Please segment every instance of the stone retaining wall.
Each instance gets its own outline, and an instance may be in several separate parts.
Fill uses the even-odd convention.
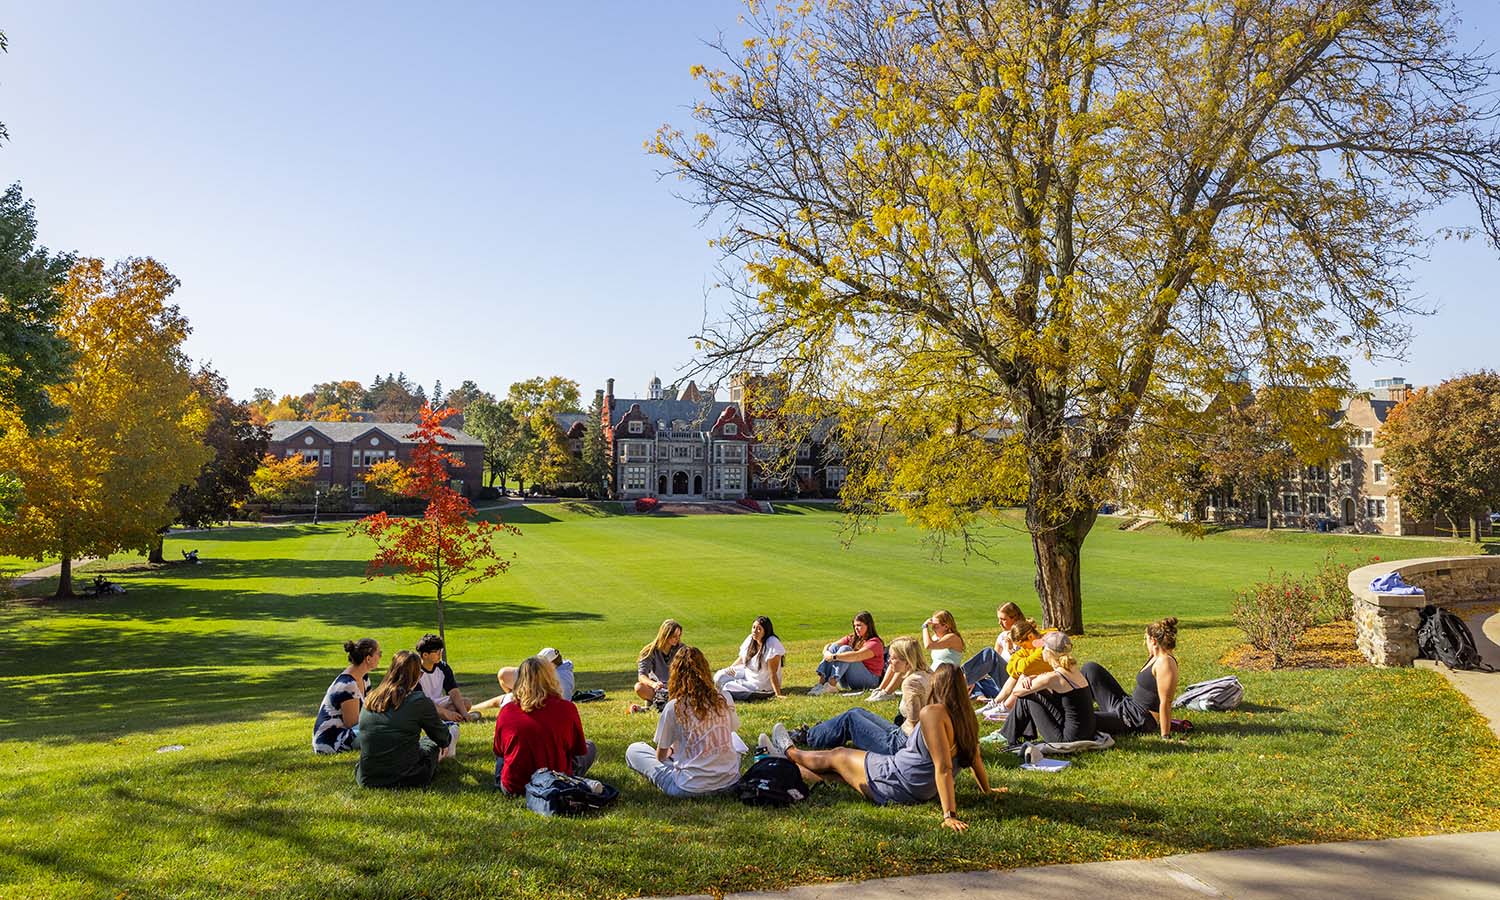
[[[1483,600],[1500,599],[1500,556],[1466,556],[1392,561],[1373,564],[1351,571],[1347,583],[1353,597],[1353,618],[1359,650],[1374,664],[1384,666],[1410,666],[1417,656],[1418,611],[1429,603],[1441,606]],[[1369,589],[1373,579],[1394,571],[1399,572],[1405,581],[1424,590],[1424,595],[1404,595],[1377,593]]]

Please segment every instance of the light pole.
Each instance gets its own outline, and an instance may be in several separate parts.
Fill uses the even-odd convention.
[[[315,488],[314,495],[314,509],[313,524],[315,525],[319,523],[319,507],[320,489]]]

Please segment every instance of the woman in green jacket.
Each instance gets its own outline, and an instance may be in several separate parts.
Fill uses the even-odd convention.
[[[360,758],[355,771],[357,784],[367,787],[426,787],[433,779],[441,750],[449,744],[452,738],[434,703],[417,686],[422,673],[420,655],[404,650],[396,653],[386,676],[367,698],[359,718]]]

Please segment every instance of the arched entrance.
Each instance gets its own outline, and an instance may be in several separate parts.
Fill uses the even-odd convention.
[[[1342,525],[1353,525],[1355,522],[1355,505],[1352,498],[1344,498],[1342,502]]]
[[[665,495],[667,492],[668,483],[666,474],[661,474],[658,479],[658,495]]]
[[[672,485],[672,494],[687,494],[689,484],[687,472],[679,471],[673,474]]]
[[[693,494],[700,495],[703,493],[703,480],[701,475],[695,475],[693,478]]]

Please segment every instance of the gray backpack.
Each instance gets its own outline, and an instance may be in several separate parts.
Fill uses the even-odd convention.
[[[1173,707],[1193,709],[1203,711],[1225,711],[1237,707],[1241,702],[1244,692],[1243,687],[1236,676],[1229,675],[1191,685],[1180,692],[1173,703]]]

